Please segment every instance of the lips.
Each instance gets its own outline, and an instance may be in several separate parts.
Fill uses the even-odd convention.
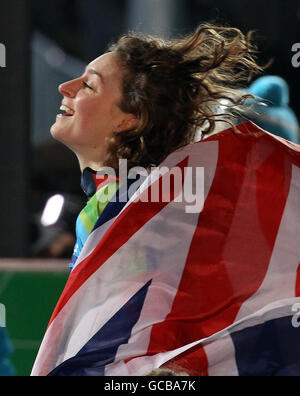
[[[69,107],[63,104],[62,104],[60,108],[60,109],[62,112],[62,113],[58,115],[61,117],[72,117],[75,113],[75,111]]]

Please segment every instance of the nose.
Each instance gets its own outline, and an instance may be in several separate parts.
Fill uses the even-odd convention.
[[[59,85],[58,89],[62,96],[64,96],[74,98],[76,95],[79,88],[79,79],[75,79],[77,80],[72,80]]]

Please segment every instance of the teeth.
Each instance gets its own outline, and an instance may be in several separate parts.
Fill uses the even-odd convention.
[[[75,112],[69,108],[63,105],[60,107],[60,110],[65,112],[70,115],[74,115]]]

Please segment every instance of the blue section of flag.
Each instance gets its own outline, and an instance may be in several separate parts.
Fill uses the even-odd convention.
[[[271,320],[262,324],[247,328],[232,334],[231,335],[235,348],[237,365],[240,376],[300,376],[300,328],[293,327],[291,317],[282,317],[277,319]]]
[[[50,373],[49,376],[104,376],[105,366],[113,362],[120,345],[127,343],[131,335],[132,329],[139,319],[149,287],[152,281],[151,280],[146,284],[98,331],[78,353],[76,356],[64,362]]]

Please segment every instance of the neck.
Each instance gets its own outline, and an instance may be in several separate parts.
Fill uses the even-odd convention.
[[[79,162],[79,164],[81,172],[83,172],[83,170],[87,168],[91,168],[91,169],[96,171],[100,170],[103,166],[103,163],[99,162],[97,162],[81,159],[78,158]]]
[[[94,152],[90,152],[85,155],[86,153],[79,153],[74,150],[73,150],[78,160],[81,172],[86,168],[90,168],[96,171],[100,170],[104,165],[103,164],[103,160],[102,155],[98,155],[100,150],[98,150]]]

